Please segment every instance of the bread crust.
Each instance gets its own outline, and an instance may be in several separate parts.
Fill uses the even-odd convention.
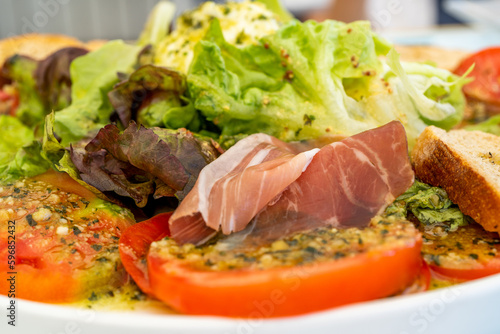
[[[487,231],[500,232],[500,194],[496,186],[487,180],[469,160],[440,137],[446,134],[443,130],[432,127],[428,127],[419,137],[412,153],[412,161],[416,175],[419,179],[434,186],[439,186],[446,190],[451,200],[458,205],[463,213],[470,216]]]
[[[5,61],[10,57],[16,54],[28,56],[36,60],[40,60],[44,59],[54,52],[66,47],[78,47],[85,48],[92,51],[102,46],[107,41],[101,40],[88,41],[88,43],[84,43],[72,37],[63,35],[53,34],[43,34],[33,33],[31,34],[26,34],[0,40],[0,67],[2,67]]]
[[[452,71],[459,65],[461,61],[471,54],[467,51],[447,49],[439,47],[420,45],[413,46],[397,45],[395,48],[401,56],[401,61],[414,62],[425,62],[430,61],[436,64],[438,68],[443,68]]]

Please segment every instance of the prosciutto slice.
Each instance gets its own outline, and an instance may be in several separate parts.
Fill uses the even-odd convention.
[[[254,134],[240,141],[220,157],[201,171],[194,187],[174,213],[170,220],[170,230],[174,238],[180,243],[189,242],[197,244],[202,243],[213,236],[217,230],[221,229],[224,234],[241,231],[248,225],[252,218],[301,175],[319,149],[315,149],[299,153],[295,147],[265,134]]]
[[[173,238],[180,243],[202,244],[220,230],[226,235],[235,232],[227,241],[234,240],[240,244],[260,244],[296,232],[327,225],[338,227],[366,227],[372,217],[380,213],[413,183],[414,175],[409,161],[405,131],[401,123],[395,121],[386,125],[325,146],[320,150],[316,149],[298,153],[296,148],[264,134],[252,135],[239,142],[215,161],[203,169],[196,184],[170,219],[170,227]]]

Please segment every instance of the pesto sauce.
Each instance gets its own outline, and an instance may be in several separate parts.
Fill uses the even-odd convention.
[[[191,244],[179,245],[172,239],[166,238],[151,245],[150,254],[156,254],[162,258],[180,260],[198,270],[215,271],[238,270],[264,270],[279,267],[290,267],[322,262],[335,261],[373,251],[383,251],[405,246],[415,242],[419,233],[411,222],[399,219],[375,217],[369,226],[363,229],[354,228],[340,229],[329,227],[324,227],[295,234],[258,248],[233,248],[222,239],[212,244],[197,247]]]
[[[163,303],[143,293],[133,281],[129,281],[128,283],[116,288],[103,289],[99,291],[90,291],[87,298],[77,302],[66,304],[68,306],[91,309],[98,311],[140,311],[167,314],[176,314],[176,312]]]

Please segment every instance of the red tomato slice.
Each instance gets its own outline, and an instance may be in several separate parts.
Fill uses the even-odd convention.
[[[12,98],[12,96],[1,90],[0,91],[0,101],[6,101]]]
[[[500,239],[497,233],[489,232],[485,231],[479,224],[472,223],[466,226],[459,227],[457,231],[451,232],[444,236],[435,236],[431,234],[424,234],[428,242],[424,243],[422,250],[423,257],[429,265],[432,271],[440,275],[450,279],[463,281],[476,279],[499,273],[500,273]]]
[[[413,284],[403,291],[403,295],[416,293],[428,291],[431,283],[431,278],[432,276],[430,268],[426,262],[422,260],[422,266],[421,271],[419,275],[413,283]]]
[[[351,303],[381,298],[401,292],[413,282],[422,270],[422,261],[420,256],[421,238],[417,233],[412,241],[391,249],[370,251],[353,256],[324,262],[312,263],[299,266],[289,266],[260,270],[244,269],[220,271],[200,270],[184,262],[182,258],[167,259],[157,252],[148,251],[147,243],[153,240],[159,240],[168,234],[168,214],[138,224],[126,231],[120,241],[120,249],[125,266],[136,282],[148,292],[180,312],[187,314],[254,318],[291,316],[326,309]],[[144,268],[144,259],[147,259],[147,273]],[[429,281],[424,274],[423,282]],[[138,241],[133,237],[139,235]]]
[[[471,268],[451,268],[443,267],[435,265],[430,265],[431,270],[447,278],[453,279],[466,280],[472,280],[485,277],[496,274],[500,273],[500,258],[496,258],[491,260],[485,264],[482,264],[477,267]]]
[[[500,105],[500,47],[486,49],[474,54],[462,61],[462,63],[458,66],[454,72],[458,75],[462,75],[473,65],[475,66],[473,70],[470,74],[471,77],[474,77],[474,81],[464,86],[464,93],[470,98],[496,105]]]
[[[119,247],[120,254],[123,264],[127,271],[133,278],[136,283],[142,291],[148,294],[153,294],[149,281],[146,258],[151,243],[170,235],[168,221],[173,212],[159,214],[146,222],[137,224],[127,229],[122,236],[120,240]]]
[[[0,102],[10,102],[10,108],[9,113],[11,116],[15,116],[15,113],[19,105],[19,98],[18,94],[10,94],[2,90],[0,90]]]
[[[118,242],[121,232],[133,224],[133,218],[127,211],[98,199],[93,194],[83,198],[75,193],[85,194],[85,190],[65,174],[52,172],[33,179],[24,180],[10,185],[4,185],[0,194],[4,199],[0,204],[0,271],[5,272],[17,272],[16,287],[16,297],[30,300],[53,303],[73,302],[91,296],[92,292],[98,293],[102,289],[111,289],[126,282],[128,276],[120,261],[118,249]],[[3,278],[0,282],[0,293],[8,294],[10,283]],[[8,247],[8,242],[15,243],[15,251]],[[65,192],[63,188],[75,192]],[[53,184],[48,181],[59,181]]]

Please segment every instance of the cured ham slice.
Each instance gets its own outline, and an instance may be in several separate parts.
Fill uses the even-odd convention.
[[[409,159],[405,131],[400,122],[393,122],[380,128],[368,131],[326,146],[316,155],[304,173],[287,188],[276,203],[268,206],[257,215],[245,231],[225,241],[233,246],[256,246],[270,242],[287,235],[324,226],[328,226],[344,228],[355,227],[361,228],[367,226],[373,217],[382,213],[396,198],[410,187],[414,181],[414,175]]]
[[[170,220],[171,235],[177,242],[201,244],[220,230],[225,234],[242,231],[234,234],[225,241],[249,245],[272,241],[287,234],[327,225],[337,227],[366,227],[371,219],[380,213],[413,183],[414,175],[409,161],[405,131],[401,123],[395,121],[383,126],[328,145],[320,149],[297,153],[293,147],[263,134],[251,136],[241,141],[202,171],[196,185],[179,207]]]
[[[181,243],[188,242],[199,244],[212,237],[217,230],[221,229],[224,234],[241,231],[245,228],[252,218],[301,175],[319,149],[315,149],[300,153],[294,147],[266,134],[254,134],[240,141],[220,157],[202,170],[194,187],[174,213],[170,221],[170,229],[173,237]]]

